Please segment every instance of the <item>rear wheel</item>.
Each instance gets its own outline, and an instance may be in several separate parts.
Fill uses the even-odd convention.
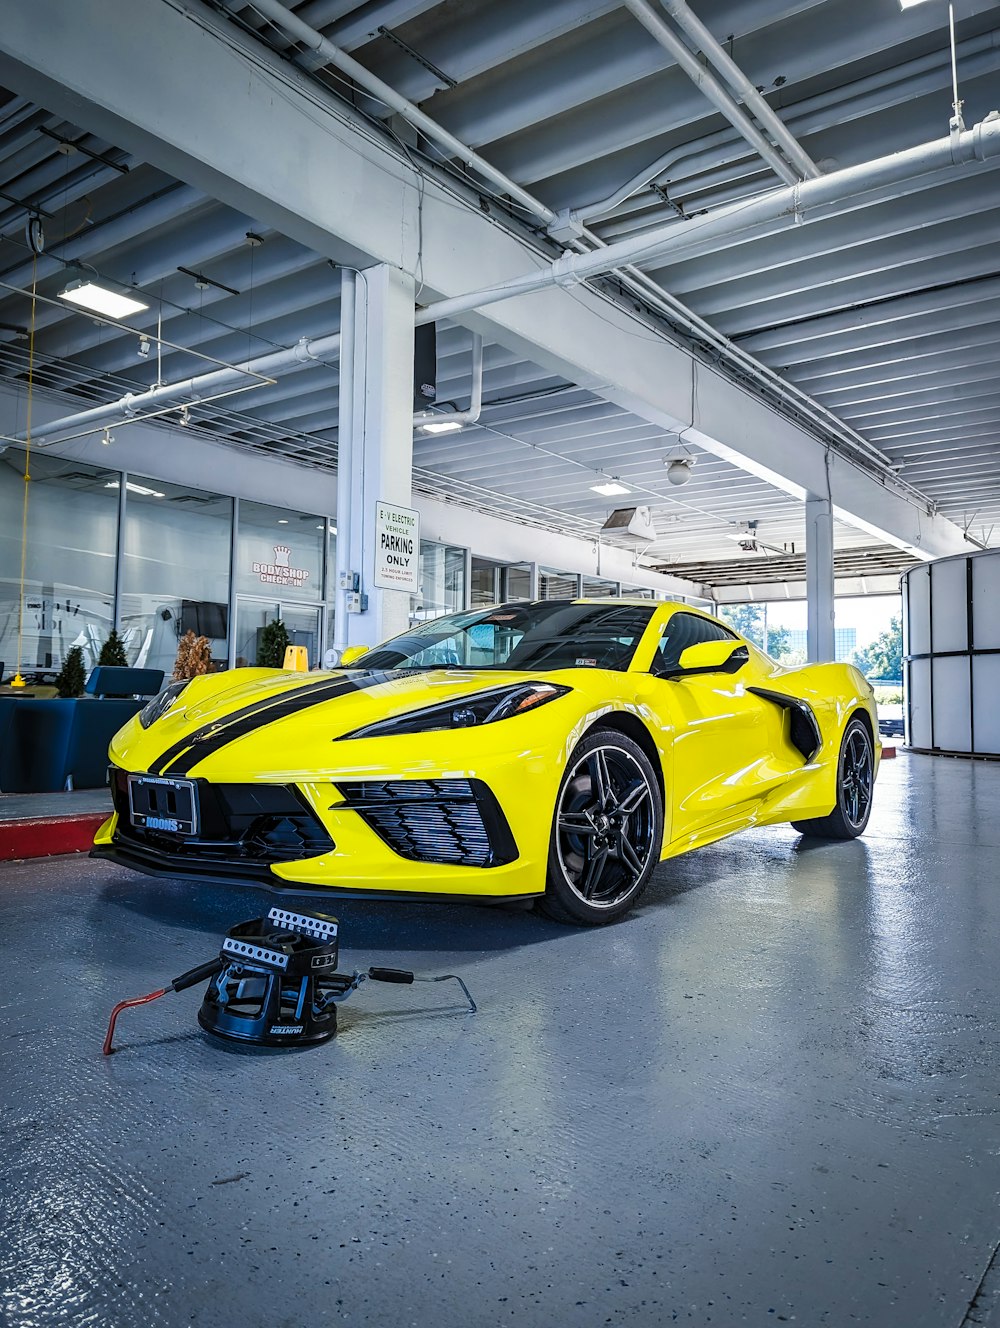
[[[827,817],[792,822],[793,828],[808,836],[836,839],[847,839],[856,837],[862,833],[867,825],[871,810],[875,775],[873,743],[867,725],[856,715],[849,722],[845,730],[839,757],[837,785],[837,804]]]
[[[611,922],[625,914],[645,888],[659,859],[663,830],[663,806],[659,785],[651,762],[638,744],[616,730],[600,729],[588,734],[572,753],[557,798],[550,843],[546,893],[538,908],[556,921],[578,925],[599,925]]]

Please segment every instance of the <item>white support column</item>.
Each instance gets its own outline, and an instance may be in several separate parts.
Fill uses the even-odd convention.
[[[822,662],[835,660],[834,546],[832,505],[830,499],[809,494],[806,501],[807,650],[809,662]]]
[[[409,593],[378,588],[374,586],[376,504],[381,501],[396,507],[411,507],[413,399],[414,279],[385,263],[360,273],[342,272],[337,535],[336,646],[341,649],[348,645],[373,645],[408,628]],[[345,611],[350,588],[340,588],[341,573],[358,573],[361,593],[367,596],[367,610],[358,614]]]

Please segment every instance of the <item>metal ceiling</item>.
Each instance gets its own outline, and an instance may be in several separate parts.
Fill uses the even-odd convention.
[[[846,215],[747,240],[652,272],[665,290],[863,435],[948,517],[988,543],[1000,521],[1000,393],[991,385],[1000,314],[995,228],[1000,176],[995,166],[930,186],[908,185],[870,198]],[[553,209],[584,209],[592,230],[608,241],[771,189],[777,179],[624,6],[600,0],[367,0],[310,0],[289,7]],[[24,235],[25,207],[45,212],[46,250],[38,264],[39,294],[55,298],[77,264],[143,290],[153,308],[132,323],[165,338],[161,376],[170,381],[204,369],[187,350],[231,363],[337,329],[339,275],[309,250],[19,97],[8,95],[0,106],[0,281],[24,290],[33,278]],[[602,477],[619,476],[636,501],[653,505],[660,539],[649,558],[676,570],[697,563],[702,581],[725,583],[739,523],[754,519],[769,544],[802,544],[801,505],[768,484],[688,445],[697,462],[684,488],[669,485],[662,461],[679,439],[496,345],[486,346],[482,423],[457,435],[415,437],[416,488],[542,526],[595,535],[611,504],[590,490]],[[698,15],[780,114],[821,170],[861,162],[944,134],[950,111],[950,73],[943,5],[929,2],[902,13],[896,0],[695,0]],[[191,411],[191,426],[229,441],[331,469],[336,463],[337,365],[333,362],[283,374],[278,384]],[[109,401],[157,382],[156,357],[138,358],[136,337],[54,306],[41,305],[35,330],[41,389],[80,405]],[[959,73],[968,124],[1000,103],[1000,10],[984,0],[958,0]],[[317,65],[248,4],[217,7],[373,118],[385,111],[339,73]],[[0,287],[0,380],[25,382],[28,301]],[[470,385],[470,336],[462,327],[439,327],[439,399],[466,404]],[[864,550],[872,536],[837,522],[837,550]],[[627,181],[647,176],[629,198],[598,208]]]

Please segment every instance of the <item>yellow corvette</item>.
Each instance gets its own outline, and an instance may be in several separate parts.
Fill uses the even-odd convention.
[[[172,684],[116,735],[110,749],[114,813],[97,834],[93,853],[148,873],[250,883],[301,892],[496,902],[533,897],[550,917],[576,924],[610,923],[636,902],[658,862],[750,826],[791,821],[803,833],[836,838],[858,836],[869,818],[880,747],[872,690],[857,669],[841,663],[784,669],[720,621],[682,604],[618,599],[515,603],[432,619],[324,674],[245,669]]]

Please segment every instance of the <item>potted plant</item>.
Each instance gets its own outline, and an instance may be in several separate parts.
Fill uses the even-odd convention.
[[[172,677],[172,681],[182,681],[208,673],[211,663],[211,647],[208,638],[202,635],[197,636],[190,629],[180,639]]]
[[[82,647],[74,646],[69,651],[61,669],[55,680],[55,684],[60,698],[68,699],[80,697],[83,693],[86,680],[86,672],[84,664]]]
[[[102,646],[98,660],[98,666],[128,667],[128,663],[124,645],[116,629],[112,629],[111,633]]]
[[[284,664],[285,651],[290,642],[289,635],[282,620],[278,619],[267,624],[260,632],[257,649],[257,667],[282,668]]]

